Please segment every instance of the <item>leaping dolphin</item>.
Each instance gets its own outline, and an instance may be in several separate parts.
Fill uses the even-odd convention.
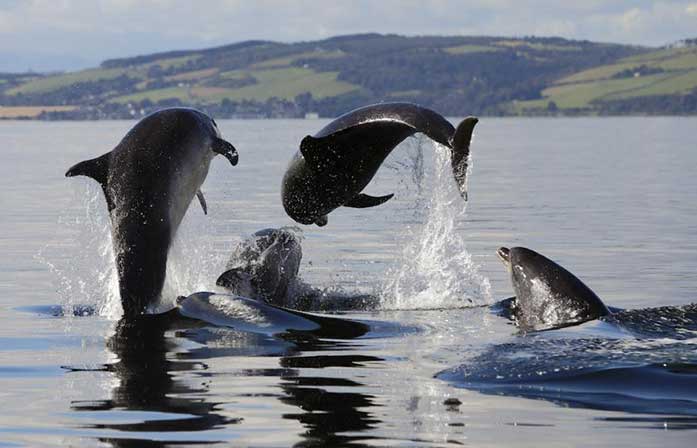
[[[285,211],[295,221],[304,224],[326,225],[328,213],[341,206],[364,208],[380,205],[390,199],[393,195],[374,197],[361,192],[373,178],[382,163],[394,148],[406,138],[418,132],[451,149],[451,162],[454,176],[462,196],[466,199],[466,176],[470,142],[473,129],[478,121],[476,117],[467,117],[455,128],[441,115],[429,109],[408,103],[382,103],[359,108],[340,117],[330,123],[313,136],[306,136],[302,141],[299,150],[292,159],[284,176],[282,186],[282,200]]]
[[[112,235],[122,304],[125,316],[139,315],[159,299],[164,284],[169,247],[194,196],[198,196],[203,210],[208,211],[200,188],[206,178],[211,161],[216,154],[224,155],[233,166],[237,164],[238,156],[236,149],[222,138],[215,121],[198,110],[184,108],[171,108],[158,111],[144,118],[133,127],[113,150],[99,157],[76,164],[67,171],[66,177],[82,175],[93,178],[102,186],[112,225]]]

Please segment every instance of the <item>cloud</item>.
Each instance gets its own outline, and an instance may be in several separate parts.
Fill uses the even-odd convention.
[[[695,36],[697,28],[697,5],[695,1],[588,0],[581,2],[561,2],[549,0],[356,0],[350,1],[288,0],[208,0],[204,2],[177,0],[5,0],[0,3],[0,71],[33,69],[40,70],[70,69],[96,64],[105,59],[167,50],[200,48],[251,39],[286,41],[314,40],[336,35],[366,32],[396,33],[407,35],[439,34],[520,36],[525,35],[555,35],[568,38],[650,45],[659,45]]]

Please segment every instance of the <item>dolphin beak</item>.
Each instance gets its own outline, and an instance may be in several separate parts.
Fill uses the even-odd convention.
[[[228,159],[232,166],[237,165],[239,157],[236,148],[230,143],[222,139],[218,138],[215,142],[212,148],[213,152],[220,154],[224,156]]]
[[[506,266],[510,266],[511,261],[510,260],[510,251],[507,247],[502,247],[497,250],[497,255]]]

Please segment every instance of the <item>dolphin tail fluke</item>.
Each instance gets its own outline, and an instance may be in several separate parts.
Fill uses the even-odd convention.
[[[359,193],[348,202],[342,205],[347,207],[356,208],[367,208],[377,206],[382,204],[386,202],[394,196],[394,194],[376,197],[361,193]]]
[[[453,135],[451,145],[452,149],[451,158],[451,163],[454,177],[458,185],[459,190],[462,197],[467,201],[467,189],[466,178],[472,133],[475,126],[478,122],[478,118],[470,116],[462,121],[457,127]]]
[[[83,176],[91,177],[103,186],[105,186],[107,182],[107,177],[109,162],[109,152],[97,158],[83,161],[71,167],[65,174],[66,177]]]

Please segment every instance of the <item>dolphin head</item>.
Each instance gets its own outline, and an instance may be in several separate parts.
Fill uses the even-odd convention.
[[[302,255],[300,230],[295,227],[283,227],[276,229],[264,229],[257,232],[237,246],[232,255],[228,264],[228,270],[218,278],[217,284],[226,288],[237,294],[252,298],[261,299],[273,304],[282,305],[286,302],[288,288],[298,275]]]
[[[500,247],[497,251],[497,255],[501,261],[502,261],[509,271],[509,273],[511,269],[510,254],[510,249],[505,247]]]
[[[497,254],[509,271],[513,288],[516,296],[516,314],[518,326],[524,331],[550,329],[579,324],[610,313],[597,295],[573,274],[558,264],[533,250],[521,247],[506,248],[502,247],[497,250]]]

